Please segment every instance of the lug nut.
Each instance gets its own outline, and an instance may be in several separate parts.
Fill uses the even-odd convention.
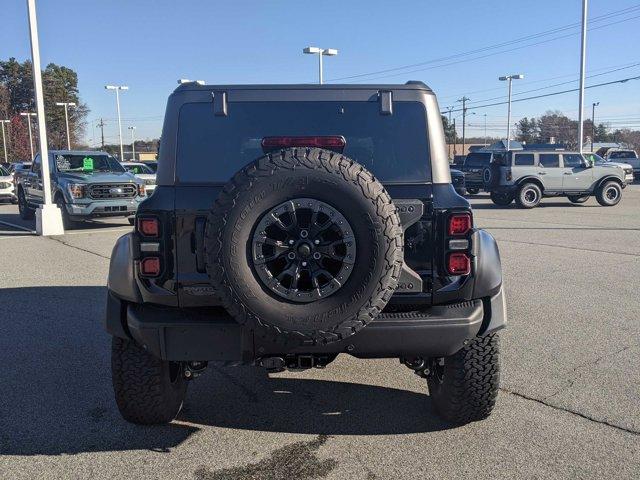
[[[293,245],[295,243],[293,239],[290,239],[288,243],[291,245]]]
[[[305,261],[303,261],[302,264],[303,267],[306,267],[307,266],[307,262]]]
[[[321,258],[321,254],[319,252],[315,252],[313,255],[313,257],[315,260],[319,260]]]
[[[300,233],[300,237],[303,238],[307,238],[308,236],[308,231],[306,230],[301,230]]]
[[[294,252],[289,252],[287,256],[290,260],[296,259],[295,258],[296,256]]]
[[[315,239],[314,241],[314,245],[315,243],[316,245],[320,244],[320,240],[319,239]]]

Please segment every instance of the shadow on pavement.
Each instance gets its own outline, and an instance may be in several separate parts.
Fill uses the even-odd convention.
[[[0,328],[0,352],[2,393],[0,397],[0,454],[21,455],[54,455],[101,451],[141,450],[166,451],[184,442],[200,428],[178,422],[166,426],[146,427],[132,425],[121,419],[113,398],[110,371],[110,337],[104,332],[102,322],[107,288],[100,286],[0,288],[0,302],[3,312]],[[268,377],[265,371],[250,367],[219,369],[213,367],[191,385],[180,420],[192,423],[220,427],[268,431],[347,435],[398,434],[440,430],[447,427],[436,418],[425,390],[425,394],[362,384],[294,378]]]
[[[211,367],[190,387],[185,408],[179,419],[193,423],[227,428],[294,433],[334,435],[380,435],[418,433],[443,430],[450,427],[438,419],[432,408],[425,381],[423,394],[386,387],[336,381],[295,378],[301,373],[289,373],[269,377],[265,371],[251,367],[219,368]],[[336,366],[329,365],[324,373],[328,378],[331,374],[330,370]],[[397,363],[397,369],[406,368]],[[406,375],[413,375],[410,371],[406,369]]]
[[[0,360],[3,366],[0,375],[2,390],[0,397],[0,454],[21,455],[56,455],[98,451],[141,450],[166,451],[188,439],[198,428],[175,423],[167,426],[153,427],[142,427],[129,424],[121,419],[114,402],[110,374],[110,339],[101,326],[107,289],[96,286],[74,286],[70,287],[35,287],[0,289],[0,301],[3,311],[0,327]]]

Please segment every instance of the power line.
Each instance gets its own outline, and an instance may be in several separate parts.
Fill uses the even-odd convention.
[[[515,96],[542,90],[559,86],[573,83],[578,81],[578,79],[562,82],[546,86],[528,90],[518,92],[513,94]],[[640,66],[640,62],[638,63],[632,64],[624,67],[618,68],[605,72],[597,74],[587,76],[586,78],[592,78],[610,74],[619,71],[635,67]],[[476,100],[468,103],[479,103],[505,98],[504,94],[503,96],[494,97],[486,99],[480,100]]]
[[[559,95],[572,92],[579,90],[578,88],[574,88],[556,92],[552,92],[547,94],[540,95],[523,98],[512,100],[512,103],[525,101]],[[636,80],[640,79],[640,76],[635,76],[608,82],[586,86],[585,89],[594,88],[609,85],[625,83],[632,80]],[[490,104],[481,105],[477,106],[466,107],[468,110],[485,108],[493,106],[503,105],[509,102],[504,101]],[[453,113],[462,111],[462,109],[452,111]],[[443,114],[448,112],[440,112]]]
[[[569,77],[575,77],[575,73],[566,74],[552,77],[547,77],[542,79],[525,81],[520,82],[520,85],[526,85],[537,84],[553,80],[556,80]],[[601,71],[636,65],[636,63],[624,63],[626,64],[621,64],[598,68],[589,70],[589,73],[601,72]],[[501,87],[496,87],[466,92],[465,94],[473,94],[499,90],[502,91],[504,87],[500,86]],[[454,95],[438,95],[439,100],[441,101],[448,98],[457,98],[464,94],[461,93]]]
[[[413,64],[349,76],[335,78],[327,81],[335,81],[348,80],[404,70],[411,68],[432,64],[463,57],[473,55],[538,38],[559,33],[563,31],[578,27],[580,23],[571,24],[508,41],[472,50]],[[563,35],[537,42],[468,59],[458,60],[458,61],[387,75],[379,76],[368,80],[374,80],[380,78],[400,76],[423,71],[485,58],[492,56],[546,43],[575,35],[580,32],[575,32]],[[640,8],[640,4],[592,18],[588,23],[591,24],[628,13],[636,11]],[[594,26],[588,29],[593,30],[602,28],[635,19],[640,17],[640,15],[601,25]]]

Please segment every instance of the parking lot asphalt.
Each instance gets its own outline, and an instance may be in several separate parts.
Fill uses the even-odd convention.
[[[109,370],[109,338],[101,327],[110,250],[116,238],[130,229],[125,219],[96,222],[59,237],[43,238],[32,235],[33,223],[20,221],[15,206],[0,206],[0,352],[2,391],[0,398],[0,478],[172,478],[201,480],[264,479],[527,478],[638,478],[640,463],[640,184],[625,189],[621,204],[612,208],[600,208],[593,199],[576,207],[564,199],[545,199],[539,208],[528,211],[493,206],[485,194],[472,197],[476,225],[487,229],[497,238],[503,260],[510,327],[502,332],[502,389],[494,413],[488,420],[452,429],[435,417],[424,381],[394,360],[362,361],[343,355],[324,370],[269,375],[255,368],[211,368],[191,385],[183,411],[176,422],[162,427],[134,427],[121,419],[114,403]]]

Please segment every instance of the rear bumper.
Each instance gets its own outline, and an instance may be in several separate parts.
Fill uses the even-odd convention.
[[[396,358],[406,356],[446,356],[455,353],[471,338],[501,329],[506,325],[506,314],[503,288],[495,296],[451,305],[437,306],[418,312],[394,313],[383,313],[357,334],[345,340],[327,345],[288,346],[274,340],[270,334],[237,324],[223,309],[181,309],[143,304],[125,304],[110,291],[107,304],[106,329],[110,334],[133,339],[159,358],[176,361],[204,360],[237,363],[253,363],[263,357],[289,355],[346,353],[361,358]]]

